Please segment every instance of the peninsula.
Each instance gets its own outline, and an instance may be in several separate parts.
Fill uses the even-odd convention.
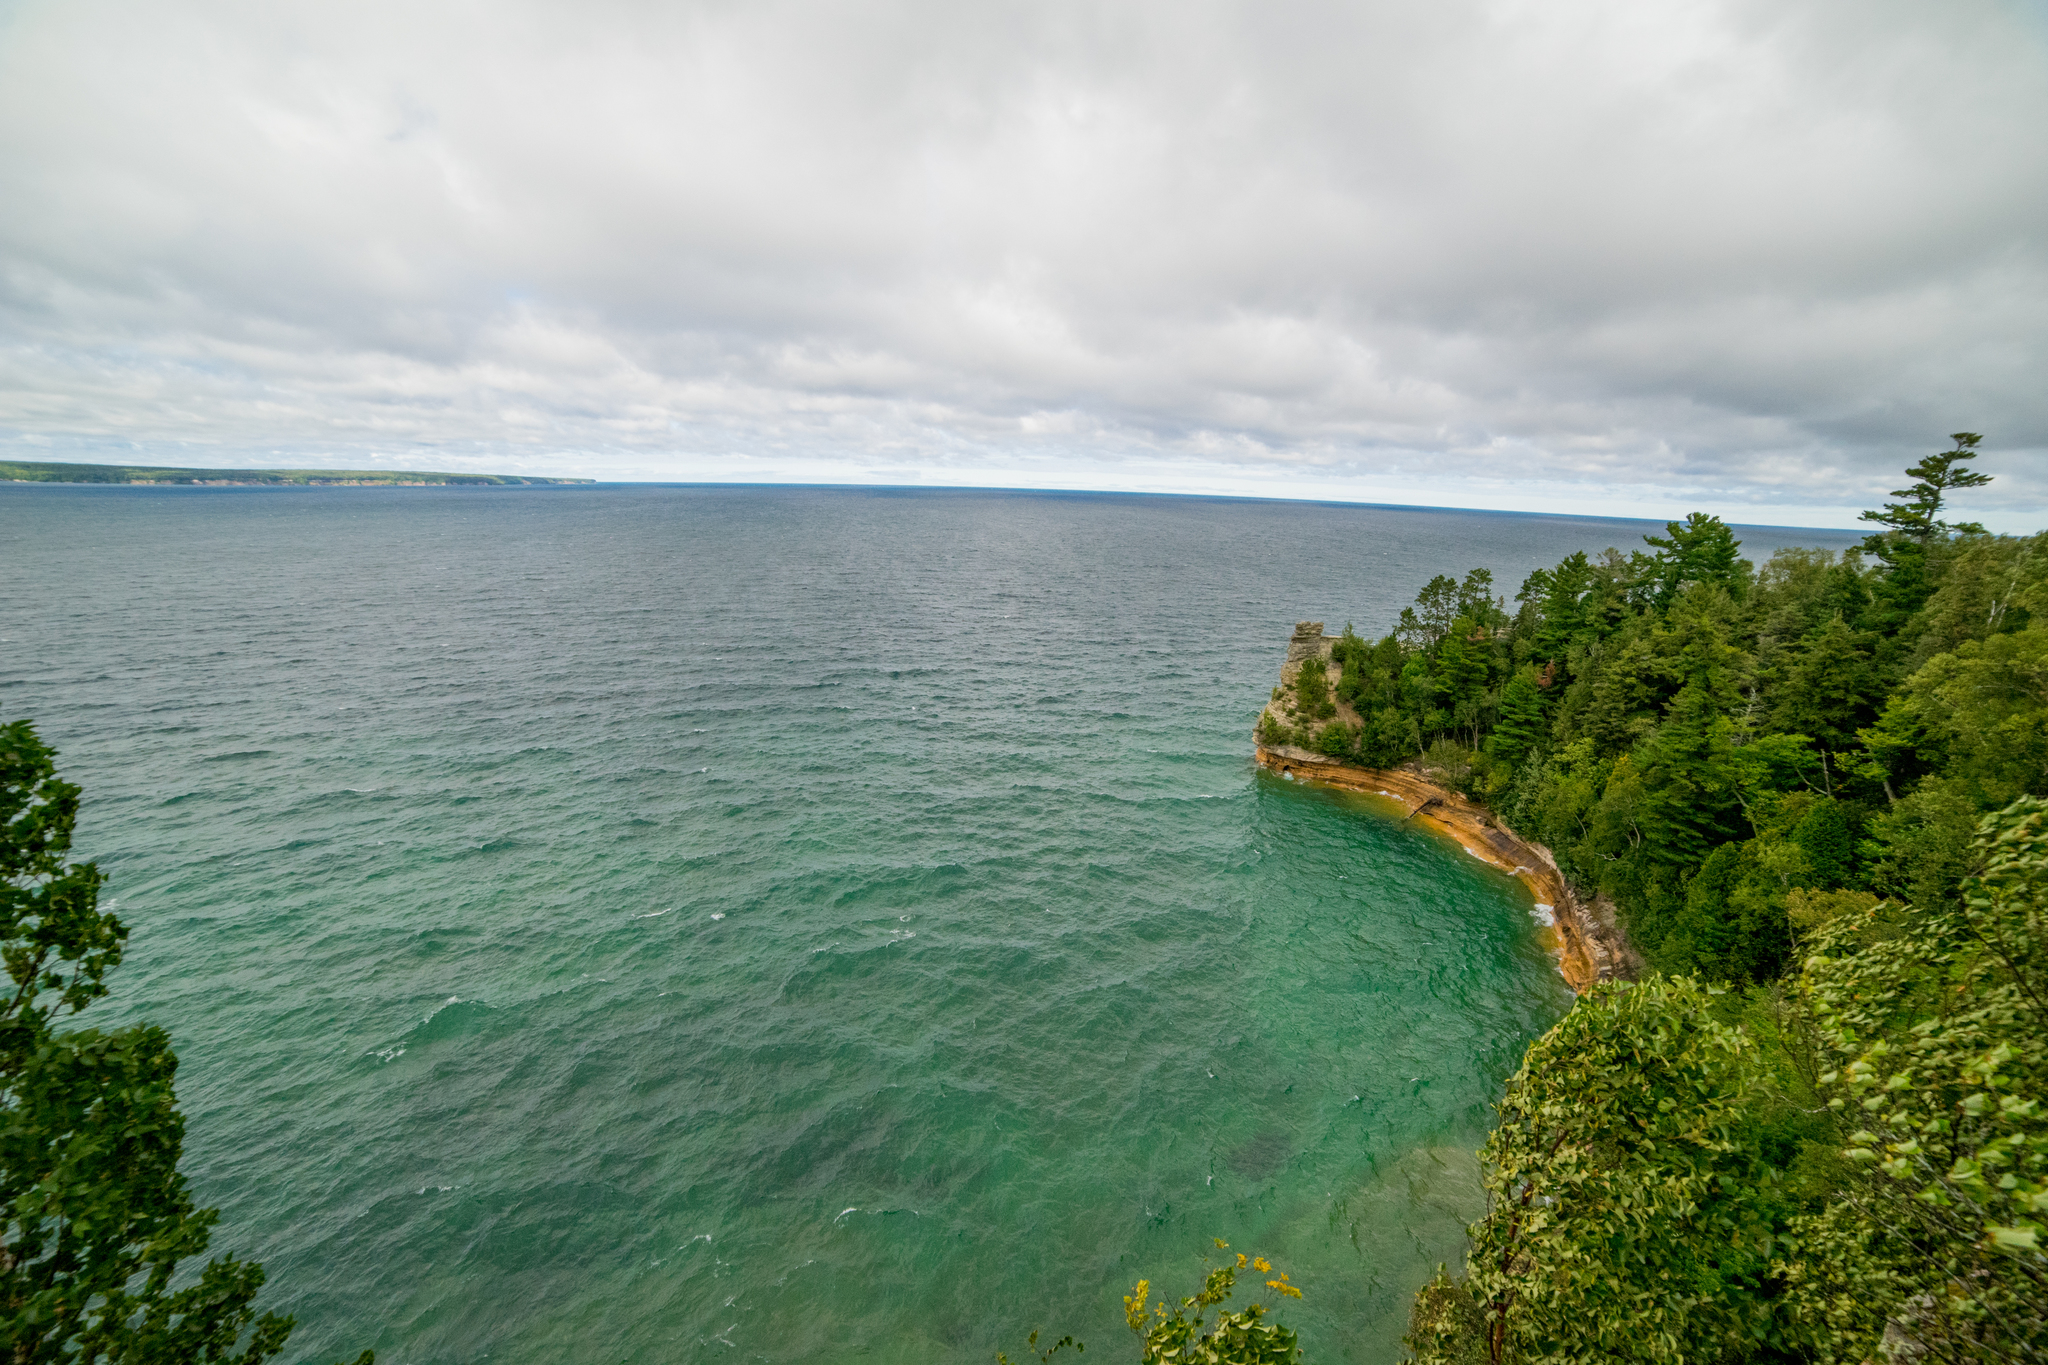
[[[1942,517],[1948,497],[1990,482],[1969,466],[1981,437],[1967,432],[1906,471],[1913,484],[1863,518],[1880,528],[1845,554],[1786,548],[1757,566],[1718,518],[1696,513],[1636,550],[1574,555],[1525,579],[1512,612],[1485,569],[1433,579],[1379,641],[1301,622],[1256,730],[1258,762],[1279,773],[1380,795],[1521,879],[1556,918],[1565,973],[1581,996],[1510,1077],[1481,1160],[1488,1198],[1461,1275],[1442,1270],[1418,1295],[1407,1339],[1417,1365],[1614,1360],[1759,1365],[1767,1361],[2015,1361],[2048,1358],[2048,677],[2048,533],[2006,537]]]
[[[376,470],[213,469],[0,460],[0,481],[85,484],[220,486],[472,486],[587,485],[597,482],[590,479],[509,475]]]
[[[1285,742],[1263,742],[1292,729],[1288,722],[1315,704],[1313,676],[1308,700],[1300,693],[1303,666],[1313,659],[1323,673],[1333,720],[1342,725],[1363,724],[1345,701],[1342,670],[1358,664],[1333,658],[1338,638],[1325,635],[1322,621],[1297,622],[1273,697],[1262,710],[1255,733],[1255,755],[1260,765],[1285,777],[1383,797],[1403,806],[1403,821],[1411,820],[1456,840],[1468,854],[1525,881],[1550,932],[1562,976],[1575,991],[1584,991],[1600,980],[1634,979],[1645,966],[1621,930],[1613,903],[1602,896],[1583,901],[1572,889],[1549,849],[1506,828],[1488,809],[1433,781],[1419,760],[1388,769],[1371,768]]]

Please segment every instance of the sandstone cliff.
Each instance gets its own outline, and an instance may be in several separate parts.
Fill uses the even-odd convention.
[[[1549,850],[1508,830],[1488,809],[1432,782],[1414,767],[1391,770],[1367,769],[1294,747],[1254,743],[1258,763],[1291,778],[1384,796],[1403,804],[1408,819],[1456,840],[1468,853],[1526,882],[1538,909],[1549,919],[1563,979],[1577,992],[1602,980],[1635,978],[1643,963],[1627,942],[1610,903],[1602,898],[1587,902],[1574,893]],[[1314,655],[1328,659],[1333,639],[1322,635],[1321,622],[1299,623],[1282,668],[1282,687],[1291,685],[1302,661]]]

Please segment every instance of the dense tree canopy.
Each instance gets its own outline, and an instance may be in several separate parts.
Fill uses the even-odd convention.
[[[1998,537],[1941,518],[1947,495],[1988,481],[1967,467],[1979,438],[1965,432],[1871,520],[1886,528],[1849,553],[1783,551],[1758,570],[1737,559],[1728,529],[1698,515],[1649,540],[1655,554],[1576,556],[1524,582],[1517,615],[1490,632],[1485,716],[1465,765],[1442,761],[1444,745],[1468,742],[1439,721],[1423,758],[1552,848],[1581,891],[1610,895],[1654,970],[1645,982],[1598,985],[1526,1056],[1486,1151],[1490,1203],[1462,1277],[1443,1272],[1418,1296],[1410,1345],[1423,1362],[2042,1361],[2048,1350],[2048,801],[2048,536]],[[1400,665],[1439,670],[1442,642]]]
[[[1719,519],[1696,513],[1632,553],[1576,554],[1522,582],[1512,612],[1484,570],[1432,579],[1385,639],[1366,641],[1348,628],[1333,650],[1336,680],[1312,663],[1261,720],[1261,737],[1379,768],[1411,760],[1494,807],[1516,829],[1549,846],[1578,887],[1613,898],[1637,946],[1657,968],[1733,983],[1771,980],[1788,965],[1787,899],[1795,890],[1853,888],[1927,900],[1954,892],[1977,818],[2023,794],[2048,794],[2048,536],[2000,537],[1943,518],[1948,497],[1989,480],[1967,466],[1979,438],[1962,432],[1954,447],[1908,470],[1915,481],[1872,519],[1884,528],[1847,553],[1787,549],[1757,569]]]
[[[1734,993],[1684,975],[1597,986],[1526,1056],[1485,1152],[1490,1210],[1476,1227],[1466,1276],[1440,1275],[1418,1298],[1410,1342],[1420,1362],[1669,1362],[2037,1361],[2048,1355],[2048,824],[2048,802],[2025,796],[1982,822],[1961,891],[1939,902],[1899,905],[1859,891],[1799,892],[1793,899],[1805,960],[1785,981]]]

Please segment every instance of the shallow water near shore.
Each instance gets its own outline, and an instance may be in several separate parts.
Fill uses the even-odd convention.
[[[1642,523],[1163,498],[827,489],[153,489],[0,486],[0,545],[24,590],[0,606],[0,717],[33,717],[87,797],[77,852],[100,861],[133,939],[98,1024],[148,1018],[174,1031],[194,1192],[224,1211],[215,1244],[267,1264],[266,1305],[300,1318],[289,1359],[324,1360],[374,1345],[382,1362],[987,1361],[1037,1327],[1078,1334],[1107,1359],[1129,1354],[1119,1299],[1139,1277],[1188,1293],[1212,1235],[1275,1258],[1309,1294],[1286,1311],[1315,1361],[1394,1361],[1412,1288],[1462,1249],[1490,1107],[1525,1046],[1569,1006],[1519,887],[1450,844],[1377,815],[1373,800],[1289,783],[1253,769],[1249,730],[1299,615],[1381,633],[1431,573],[1489,565],[1508,596],[1529,568],[1641,536]],[[1778,532],[1777,544],[1851,541]]]

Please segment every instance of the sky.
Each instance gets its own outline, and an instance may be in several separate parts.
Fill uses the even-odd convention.
[[[1663,517],[1701,508],[1747,524],[1848,525],[1956,430],[1985,433],[1979,466],[1997,480],[1965,505],[1995,530],[2048,526],[2048,4],[2038,0],[1821,0],[1029,3],[533,0],[0,0],[0,457],[169,464],[482,470],[623,479],[968,485],[1194,492]]]

